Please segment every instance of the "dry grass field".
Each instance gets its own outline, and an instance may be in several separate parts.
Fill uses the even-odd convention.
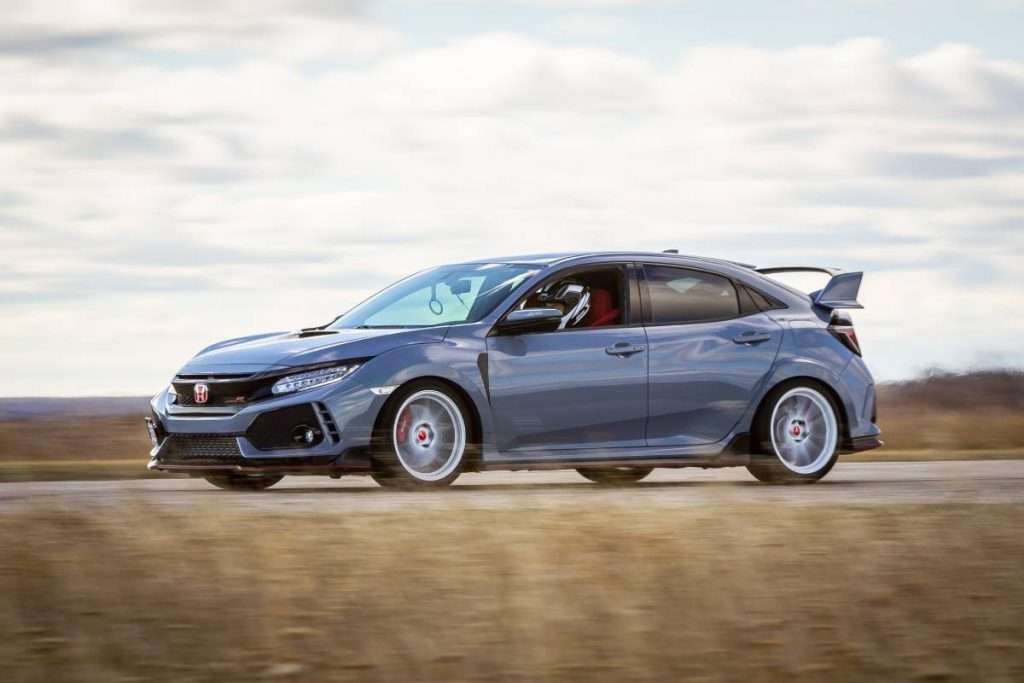
[[[992,681],[1024,681],[1024,536],[1024,506],[902,506],[865,508],[780,506],[555,511],[455,509],[342,517],[232,512],[228,504],[207,508],[100,507],[10,513],[0,525],[0,659],[5,683],[68,681],[251,681],[255,680],[424,681]]]

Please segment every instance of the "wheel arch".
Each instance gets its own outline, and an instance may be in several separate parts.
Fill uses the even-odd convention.
[[[794,386],[803,385],[810,385],[825,394],[837,408],[837,418],[839,422],[839,432],[840,443],[849,438],[850,426],[845,403],[837,390],[827,382],[817,377],[806,375],[798,375],[784,378],[768,388],[762,397],[754,413],[750,428],[750,450],[752,454],[763,452],[763,444],[759,443],[756,437],[757,427],[771,408],[770,399]]]
[[[482,422],[478,407],[469,392],[457,383],[449,378],[435,375],[425,375],[408,379],[404,381],[394,389],[380,408],[374,420],[372,436],[372,442],[377,443],[388,430],[385,424],[385,417],[393,405],[404,395],[404,391],[409,385],[421,382],[434,382],[445,386],[458,396],[468,411],[469,425],[471,437],[468,441],[466,469],[473,470],[477,469],[480,461],[483,436]]]

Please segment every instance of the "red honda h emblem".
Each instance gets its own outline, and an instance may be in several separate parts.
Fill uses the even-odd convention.
[[[209,389],[207,384],[194,384],[194,399],[196,404],[203,404],[207,403],[209,396]]]

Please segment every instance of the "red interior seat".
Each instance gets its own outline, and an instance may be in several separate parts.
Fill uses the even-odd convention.
[[[620,315],[620,309],[613,306],[611,293],[605,289],[593,288],[590,294],[590,309],[581,326],[582,327],[595,327],[617,323]]]

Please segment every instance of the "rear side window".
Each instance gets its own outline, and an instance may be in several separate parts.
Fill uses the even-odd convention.
[[[764,311],[774,310],[787,307],[779,301],[770,298],[757,290],[749,287],[744,286],[744,289],[749,295],[759,310]]]
[[[646,277],[652,324],[688,323],[719,320],[737,317],[739,313],[739,304],[736,289],[728,278],[704,272],[665,266],[645,266]]]

